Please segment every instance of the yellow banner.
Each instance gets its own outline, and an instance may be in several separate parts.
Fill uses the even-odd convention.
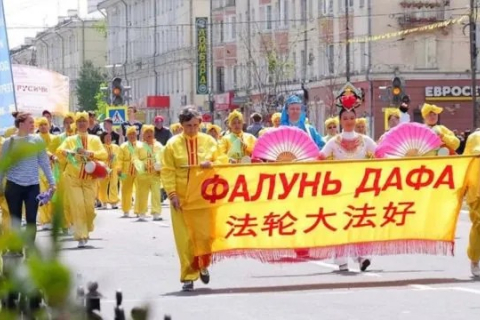
[[[453,254],[455,229],[467,183],[467,172],[473,159],[468,157],[426,158],[345,162],[328,162],[281,164],[264,164],[234,165],[203,169],[196,167],[190,170],[187,197],[182,207],[193,242],[196,257],[213,254],[215,260],[235,256],[251,257],[265,262],[296,261],[307,258],[320,260],[334,257],[405,254]]]

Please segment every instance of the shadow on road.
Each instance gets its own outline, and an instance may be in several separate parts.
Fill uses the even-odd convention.
[[[206,295],[213,294],[244,294],[267,293],[281,292],[302,291],[324,290],[341,289],[372,288],[401,287],[412,285],[431,285],[454,284],[459,284],[478,283],[478,281],[471,279],[439,278],[430,278],[428,279],[416,279],[389,281],[352,282],[338,283],[305,284],[299,285],[274,286],[268,287],[250,287],[211,289],[205,288],[197,289],[192,292],[173,292],[164,294],[163,296],[174,296],[185,297]]]
[[[276,275],[252,276],[251,278],[257,279],[280,278],[293,278],[310,277],[326,275],[330,275],[335,274],[352,276],[359,275],[370,272],[379,274],[383,273],[387,274],[388,273],[394,274],[411,273],[426,273],[439,272],[443,272],[446,270],[400,270],[394,271],[374,270],[370,270],[363,273],[353,272],[342,272],[338,271],[317,273],[302,274]]]
[[[74,251],[91,250],[96,250],[103,249],[102,247],[86,246],[82,248],[75,247],[67,248],[63,248],[59,250],[61,251]]]

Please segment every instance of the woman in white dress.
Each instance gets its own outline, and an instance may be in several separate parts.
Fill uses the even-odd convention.
[[[342,127],[343,131],[328,141],[320,153],[320,159],[339,160],[356,160],[373,158],[376,147],[376,143],[368,136],[355,132],[356,120],[356,113],[354,108],[348,109],[342,108],[339,115],[341,128]],[[355,257],[354,261],[358,262],[361,271],[365,271],[371,263],[370,259],[362,257]],[[339,265],[340,271],[348,271],[348,260],[345,258],[336,258],[335,263]]]

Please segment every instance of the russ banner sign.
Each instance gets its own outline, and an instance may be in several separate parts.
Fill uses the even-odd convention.
[[[347,162],[335,162],[249,165],[242,168],[238,166],[221,166],[211,169],[191,168],[186,199],[182,205],[184,215],[192,237],[196,256],[200,257],[211,254],[217,259],[235,256],[251,257],[265,262],[300,261],[306,259],[326,259],[334,257],[407,254],[429,254],[448,255],[453,254],[456,223],[468,182],[467,175],[470,166],[478,165],[478,159],[466,157],[451,157],[447,158],[425,158]]]
[[[10,113],[16,110],[15,103],[15,96],[9,49],[7,30],[5,16],[3,0],[0,0],[0,128],[4,128],[13,125],[13,119]]]
[[[196,24],[197,50],[197,89],[196,91],[198,95],[205,95],[209,93],[208,86],[208,39],[207,32],[208,18],[201,18],[197,17],[196,20]]]

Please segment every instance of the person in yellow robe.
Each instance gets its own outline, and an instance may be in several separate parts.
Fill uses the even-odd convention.
[[[118,177],[117,165],[120,148],[119,146],[112,142],[112,134],[106,132],[102,134],[101,139],[105,149],[108,154],[108,159],[106,162],[109,172],[107,178],[99,180],[98,198],[102,205],[101,208],[106,209],[108,204],[110,205],[112,209],[118,209],[118,204],[119,200]]]
[[[220,138],[222,130],[220,126],[212,124],[208,124],[207,127],[206,133],[213,137],[217,142]]]
[[[124,215],[124,217],[129,217],[129,213],[132,207],[132,201],[134,186],[137,190],[137,171],[134,164],[135,149],[142,144],[137,139],[137,130],[135,126],[131,127],[128,127],[126,131],[127,141],[121,145],[118,155],[118,174],[121,179],[121,204]]]
[[[272,127],[267,127],[263,129],[259,132],[258,137],[260,137],[268,131],[272,129],[274,129],[280,127],[281,119],[281,113],[278,112],[273,114],[272,115],[271,117]]]
[[[227,134],[220,139],[219,144],[220,151],[224,154],[228,156],[230,163],[240,163],[244,157],[250,157],[254,148],[256,142],[256,138],[251,134],[243,132],[244,119],[242,114],[235,109],[228,117],[228,125],[231,132]]]
[[[456,154],[456,151],[460,145],[460,141],[453,132],[444,126],[438,124],[438,116],[443,112],[443,108],[425,103],[422,107],[421,112],[423,118],[426,125],[430,127],[441,139],[445,146],[449,151],[450,155]]]
[[[94,229],[96,189],[97,179],[85,171],[85,166],[87,161],[106,161],[108,157],[107,152],[103,146],[98,136],[87,134],[89,117],[88,112],[78,112],[75,119],[76,121],[77,134],[69,137],[61,144],[57,151],[57,156],[69,160],[65,169],[65,177],[68,188],[66,194],[66,198],[70,205],[74,228],[74,237],[78,242],[78,248],[85,248],[90,234]]]
[[[54,162],[56,161],[55,155],[49,151],[54,135],[50,134],[50,123],[47,118],[43,117],[38,118],[36,122],[39,130],[39,136],[42,138],[46,145],[53,169]],[[39,207],[39,216],[38,218],[43,230],[52,230],[53,207],[52,202],[48,203]],[[44,192],[48,191],[50,187],[47,179],[44,173],[40,170],[40,192]]]
[[[188,166],[195,166],[199,165],[205,169],[215,164],[227,163],[227,157],[220,152],[217,142],[210,136],[199,132],[199,128],[201,121],[201,116],[196,110],[190,109],[183,109],[179,116],[180,123],[184,129],[183,133],[172,137],[167,143],[163,153],[161,175],[162,183],[170,201],[172,225],[178,254],[180,262],[180,280],[183,284],[182,290],[187,291],[193,290],[194,286],[194,282],[200,278],[203,283],[207,284],[210,279],[208,268],[210,261],[209,257],[196,258],[194,254],[194,249],[181,207],[186,197],[188,174]]]
[[[135,210],[139,216],[139,221],[146,221],[146,216],[148,208],[148,202],[149,194],[151,197],[151,213],[154,221],[162,221],[161,213],[162,209],[161,202],[161,192],[160,194],[161,184],[160,170],[161,168],[161,158],[163,151],[163,147],[160,142],[156,141],[154,135],[154,125],[144,125],[142,128],[142,143],[137,146],[135,150],[136,156],[135,154],[136,161],[140,161],[141,172],[138,172],[137,179],[138,188],[136,189],[135,196]]]
[[[387,114],[388,128],[386,131],[379,139],[377,143],[379,143],[383,140],[390,130],[399,125],[400,123],[401,114],[399,109],[390,109],[390,108],[386,110]]]
[[[177,135],[183,132],[183,129],[180,123],[174,123],[170,125],[170,131],[171,131],[173,135]]]
[[[332,138],[336,136],[339,132],[339,118],[337,117],[331,117],[326,120],[324,124],[325,124],[326,135],[323,138],[324,142],[326,143],[327,142]]]
[[[480,176],[480,158],[476,158],[470,168],[468,176],[468,187],[466,195],[466,201],[469,207],[469,213],[472,224],[469,237],[469,243],[467,251],[467,254],[471,262],[471,272],[474,277],[480,277],[480,264],[479,266],[480,258],[480,185],[478,177]],[[463,155],[480,155],[480,131],[476,131],[468,136]]]
[[[367,119],[365,118],[357,118],[356,121],[355,128],[355,132],[360,134],[367,135]]]
[[[69,189],[65,182],[64,176],[67,163],[66,159],[57,157],[57,161],[54,165],[54,175],[58,175],[57,188],[57,196],[60,197],[63,211],[63,216],[62,223],[64,235],[69,233],[69,228],[71,228],[73,223],[70,211],[69,202],[65,198],[65,191]],[[54,135],[54,136],[49,146],[49,150],[52,154],[56,154],[57,151],[61,144],[65,141],[67,137],[74,135],[76,131],[75,126],[75,114],[70,112],[65,115],[63,121],[64,132],[58,135]]]

